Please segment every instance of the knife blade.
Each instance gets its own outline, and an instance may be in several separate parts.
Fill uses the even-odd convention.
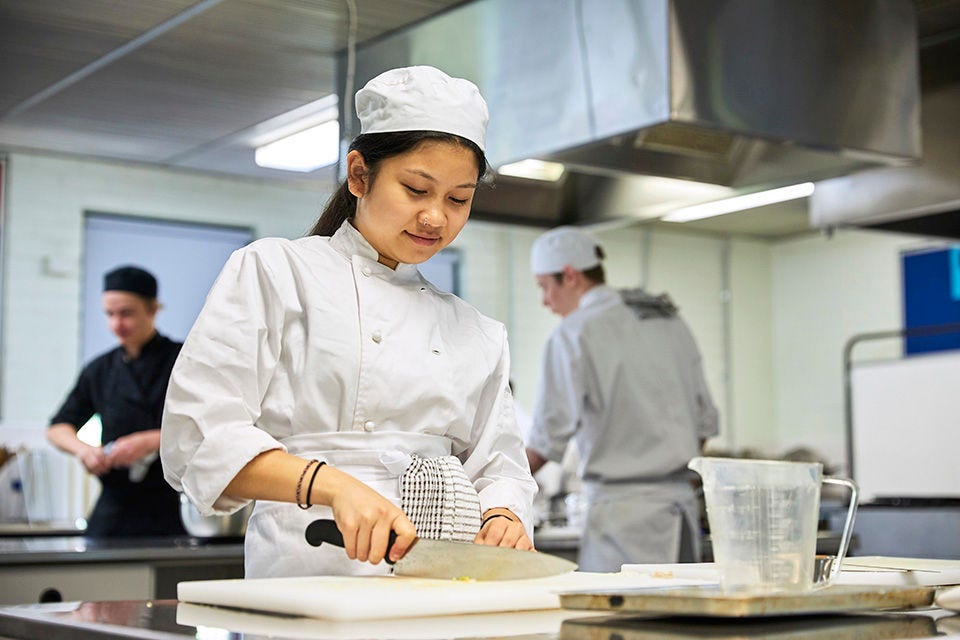
[[[545,553],[461,542],[416,538],[404,557],[392,564],[394,574],[401,576],[446,579],[499,580],[525,579],[551,576],[576,570],[577,565],[565,559]],[[313,546],[319,546],[325,542],[340,547],[345,547],[343,537],[333,520],[319,518],[308,525],[305,534],[307,542]],[[396,533],[391,531],[386,555],[396,540]]]

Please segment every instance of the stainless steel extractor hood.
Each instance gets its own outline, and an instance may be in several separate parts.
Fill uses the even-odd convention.
[[[921,111],[923,158],[919,166],[874,169],[821,182],[809,202],[811,226],[825,229],[854,226],[960,239],[960,65],[960,35],[922,48],[922,107]]]
[[[541,196],[537,207],[509,201],[505,193],[524,190],[509,183],[497,196],[506,212],[536,209],[535,217],[555,222],[582,218],[576,207],[611,201],[600,194],[622,176],[656,176],[723,185],[741,192],[843,175],[870,167],[912,164],[920,157],[919,101],[915,15],[911,0],[804,0],[798,3],[757,0],[476,0],[361,47],[356,53],[355,87],[389,67],[427,63],[477,82],[490,105],[488,154],[494,166],[526,158],[556,160],[573,170],[575,186],[561,185]],[[351,132],[360,129],[351,115]]]

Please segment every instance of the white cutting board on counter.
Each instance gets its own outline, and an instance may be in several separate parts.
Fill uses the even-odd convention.
[[[246,638],[249,634],[256,638],[298,638],[318,640],[364,640],[376,638],[388,638],[392,640],[453,640],[459,638],[494,638],[538,634],[558,634],[564,621],[571,618],[604,617],[609,615],[608,611],[589,612],[557,609],[515,612],[483,613],[412,618],[341,621],[298,616],[280,616],[271,614],[180,602],[177,606],[176,621],[179,625],[229,630]]]
[[[858,586],[932,587],[960,585],[960,560],[942,560],[934,558],[898,558],[887,556],[849,556],[843,559],[840,572],[833,584],[839,585]],[[624,564],[622,571],[645,573],[652,576],[668,576],[680,579],[698,579],[716,584],[720,582],[720,570],[714,562],[702,562],[685,564]]]
[[[178,599],[182,602],[214,605],[343,621],[350,621],[532,610],[560,609],[558,592],[598,589],[620,589],[648,587],[684,586],[701,583],[685,579],[661,578],[635,572],[609,573],[573,572],[546,578],[497,581],[468,581],[390,576],[329,576],[200,581],[178,583]]]
[[[882,556],[859,556],[845,558],[842,564],[842,570],[837,580],[837,584],[874,584],[904,586],[943,586],[960,584],[960,560],[945,559],[905,558]]]
[[[859,556],[845,558],[834,584],[849,586],[939,586],[960,585],[960,560],[944,559],[905,558],[882,556]],[[679,579],[699,579],[705,583],[719,583],[720,571],[716,563],[690,563],[686,564],[624,564],[621,571],[645,573],[654,576],[668,576]]]

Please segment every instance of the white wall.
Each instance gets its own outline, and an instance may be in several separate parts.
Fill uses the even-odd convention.
[[[776,438],[782,445],[805,444],[825,453],[834,464],[845,464],[846,456],[843,387],[843,348],[848,339],[860,333],[896,329],[902,326],[902,290],[899,251],[924,244],[923,238],[877,231],[839,230],[831,237],[815,235],[774,245],[772,254],[773,328],[774,335],[772,359],[776,380]],[[858,349],[857,356],[897,356],[900,352],[899,340]]]
[[[4,421],[45,423],[69,390],[79,369],[80,347],[81,258],[83,213],[87,210],[169,219],[252,226],[257,236],[297,236],[306,231],[318,214],[326,194],[157,169],[34,155],[14,154],[9,158],[6,186],[5,256],[3,294],[2,384],[0,388],[0,407]]]
[[[899,249],[922,244],[917,237],[866,231],[840,231],[832,239],[815,234],[777,243],[741,238],[732,239],[638,224],[595,231],[607,251],[608,282],[617,288],[645,284],[650,292],[668,291],[690,325],[703,354],[708,383],[722,416],[720,447],[754,447],[775,455],[798,443],[814,447],[838,464],[845,459],[842,390],[842,346],[855,333],[899,327],[901,315]],[[79,367],[80,252],[83,211],[90,210],[171,219],[253,226],[256,236],[302,236],[322,208],[326,194],[272,185],[142,167],[14,153],[8,165],[3,303],[2,416],[4,423],[43,426],[73,382]],[[462,289],[465,298],[509,327],[517,400],[528,410],[534,402],[542,345],[557,319],[544,309],[528,268],[529,247],[542,230],[472,221],[453,245],[463,252]]]

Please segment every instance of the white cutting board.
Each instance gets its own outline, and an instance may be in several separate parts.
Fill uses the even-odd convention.
[[[960,560],[923,559],[880,556],[846,557],[834,584],[848,586],[937,586],[960,585]],[[714,563],[690,563],[686,564],[623,564],[622,571],[648,574],[652,576],[668,576],[679,579],[699,579],[707,583],[718,584],[720,575],[719,567]]]
[[[904,558],[881,556],[860,556],[844,558],[837,584],[874,584],[908,586],[943,586],[960,584],[960,560],[915,558]]]
[[[573,572],[547,578],[521,580],[473,582],[390,576],[328,576],[180,582],[178,586],[178,599],[183,602],[216,605],[345,621],[550,609],[560,609],[558,592],[596,589],[677,586],[690,585],[692,581],[653,577],[635,573],[597,573]]]
[[[179,625],[229,630],[247,637],[292,638],[318,640],[362,640],[374,638],[389,638],[393,640],[450,640],[460,638],[505,638],[511,636],[539,634],[558,634],[564,621],[568,619],[610,615],[608,611],[587,612],[557,609],[514,612],[484,613],[413,618],[348,621],[335,621],[315,618],[277,615],[187,603],[177,603],[176,621]]]

